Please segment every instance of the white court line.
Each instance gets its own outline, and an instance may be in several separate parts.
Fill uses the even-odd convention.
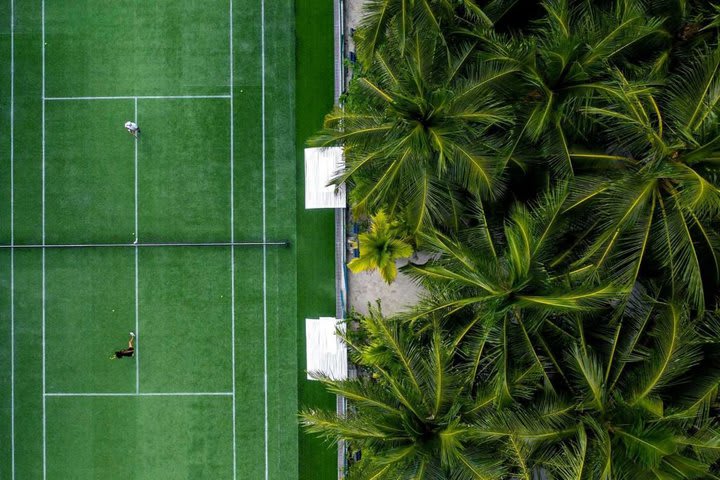
[[[42,251],[42,390],[43,394],[42,403],[42,426],[43,448],[43,480],[47,479],[47,429],[46,406],[46,251],[44,248]],[[42,101],[42,106],[42,244],[44,245],[46,241],[45,223],[45,190],[46,136],[46,102]],[[42,37],[42,98],[45,98],[46,88],[46,82],[45,19],[45,0],[42,0],[41,5]]]
[[[45,393],[45,397],[231,397],[234,392],[158,392],[130,393],[115,393],[93,392],[87,393],[61,392]]]
[[[160,96],[91,96],[69,97],[46,97],[42,96],[45,101],[64,101],[87,100],[119,100],[148,99],[196,99],[211,98],[228,99],[232,97],[229,95],[182,95]]]
[[[136,393],[140,392],[140,371],[139,338],[139,247],[136,245],[134,249],[135,285],[135,343],[136,381]],[[138,225],[138,141],[136,137],[134,140],[134,227],[135,243],[137,243],[139,234]],[[134,123],[138,125],[138,97],[134,98]]]
[[[232,396],[234,392],[163,392],[125,393],[116,393],[90,392],[86,393],[60,392],[53,392],[44,394],[45,397],[177,397],[200,396]]]
[[[265,466],[265,480],[269,479],[269,465],[268,442],[269,438],[268,417],[268,364],[267,341],[267,247],[263,244],[263,338],[264,356],[263,360],[264,370],[264,444]],[[261,84],[262,98],[261,102],[262,132],[262,232],[263,243],[266,241],[266,174],[265,170],[266,158],[266,137],[265,98],[265,1],[261,0]]]
[[[230,111],[230,227],[231,231],[230,235],[231,243],[235,242],[234,221],[234,104],[233,100],[234,84],[233,32],[233,1],[229,0],[229,77],[230,99],[229,107]],[[235,332],[235,245],[230,247],[231,279],[231,349],[232,371],[232,436],[233,450],[232,454],[233,462],[233,479],[237,479],[237,453],[236,418],[236,397]]]
[[[136,243],[112,243],[58,244],[16,244],[12,245],[8,244],[0,244],[0,249],[57,249],[80,248],[112,248],[141,247],[151,248],[166,247],[217,247],[240,246],[244,247],[261,246],[290,246],[288,241],[274,242],[200,242],[196,243],[188,242],[178,243],[156,242],[147,243],[143,242]]]
[[[10,94],[10,205],[10,243],[14,246],[14,0],[11,0],[10,5]],[[11,374],[11,479],[15,480],[15,312],[14,297],[15,293],[14,288],[14,248],[10,254],[10,318],[11,337],[10,352]]]

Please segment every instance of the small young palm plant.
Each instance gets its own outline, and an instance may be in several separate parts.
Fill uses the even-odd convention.
[[[389,284],[396,279],[398,271],[395,261],[402,258],[410,257],[413,253],[413,247],[402,239],[398,222],[391,220],[382,210],[371,217],[371,226],[368,232],[360,234],[358,238],[360,255],[349,262],[347,267],[354,273],[377,269],[384,280]]]
[[[687,307],[678,302],[663,303],[635,291],[623,313],[609,322],[570,322],[562,326],[569,341],[559,356],[558,373],[568,382],[563,386],[566,396],[546,395],[545,414],[566,425],[575,425],[578,431],[571,442],[563,442],[560,453],[541,463],[548,479],[569,480],[667,479],[719,479],[716,462],[720,457],[720,433],[716,410],[720,383],[720,331],[717,316],[709,313],[693,319]]]

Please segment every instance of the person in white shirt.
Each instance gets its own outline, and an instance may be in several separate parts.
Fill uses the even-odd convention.
[[[137,124],[131,121],[127,121],[125,124],[125,127],[128,131],[131,134],[136,138],[138,138],[140,131],[140,130]]]

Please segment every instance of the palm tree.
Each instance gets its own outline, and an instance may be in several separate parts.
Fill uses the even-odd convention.
[[[425,335],[414,332],[408,323],[383,318],[377,309],[371,309],[370,315],[360,318],[360,327],[368,336],[362,343],[345,338],[353,352],[353,358],[367,374],[357,379],[340,381],[319,377],[331,392],[344,396],[349,403],[347,416],[339,416],[332,412],[307,410],[301,414],[303,424],[310,431],[335,441],[345,439],[362,450],[363,460],[351,469],[349,478],[366,479],[477,479],[522,478],[515,475],[532,469],[530,455],[542,445],[563,439],[571,430],[556,428],[554,422],[543,419],[537,414],[506,409],[498,410],[488,404],[486,396],[474,394],[469,384],[468,366],[452,340],[439,325]]]
[[[455,326],[452,330],[458,334],[455,344],[462,346],[468,356],[475,359],[472,367],[478,384],[492,386],[494,398],[504,405],[525,396],[528,391],[518,379],[530,377],[531,382],[539,378],[548,388],[553,389],[552,366],[557,360],[547,337],[556,330],[555,317],[563,313],[578,315],[590,312],[609,303],[621,292],[611,283],[584,283],[586,279],[570,277],[560,270],[553,271],[548,265],[562,244],[566,221],[560,214],[569,192],[566,184],[548,192],[529,209],[519,204],[515,205],[504,223],[502,234],[489,226],[482,205],[477,205],[476,228],[464,230],[461,238],[453,238],[439,232],[420,235],[424,247],[440,254],[439,258],[423,266],[408,266],[407,273],[422,283],[430,293],[417,308],[404,316],[412,322],[441,311]],[[482,376],[483,371],[494,372],[490,377]],[[488,350],[492,352],[485,356],[478,354]],[[492,364],[479,363],[492,360]]]
[[[400,238],[400,231],[398,222],[390,220],[383,210],[371,217],[371,224],[369,232],[359,234],[359,243],[360,255],[349,262],[348,267],[354,274],[362,271],[378,269],[383,279],[389,284],[393,282],[397,276],[398,270],[395,263],[397,259],[410,257],[413,252],[412,246]]]
[[[376,51],[386,43],[388,30],[396,27],[401,34],[395,39],[401,42],[400,47],[404,50],[404,42],[413,30],[428,31],[442,38],[445,44],[449,43],[449,37],[458,22],[463,21],[470,24],[478,24],[489,29],[508,12],[518,0],[494,0],[488,1],[468,0],[371,0],[363,4],[363,17],[355,35],[360,61],[367,64],[372,63]]]
[[[720,458],[720,426],[712,409],[717,404],[720,379],[718,316],[709,314],[693,319],[688,308],[677,302],[664,303],[645,295],[638,288],[621,316],[612,315],[610,324],[596,321],[568,322],[560,327],[566,330],[568,342],[559,358],[558,372],[567,382],[560,397],[553,392],[542,401],[544,415],[555,418],[560,424],[577,426],[573,441],[564,441],[560,451],[541,463],[549,478],[587,480],[634,479],[718,479],[718,471],[711,466]]]
[[[720,127],[717,89],[720,85],[720,49],[696,52],[695,57],[666,81],[666,86],[652,86],[627,81],[620,72],[616,72],[618,89],[607,95],[604,107],[587,107],[586,112],[595,122],[607,148],[591,151],[575,151],[571,156],[604,161],[604,175],[596,175],[576,184],[575,196],[568,203],[566,213],[585,209],[594,212],[592,224],[598,233],[574,264],[577,269],[609,272],[627,285],[634,284],[644,266],[650,274],[655,269],[668,286],[671,298],[685,295],[695,308],[702,309],[705,304],[703,274],[709,286],[716,285],[720,270],[720,238],[717,233],[717,223],[720,218],[720,198],[718,161],[720,157]]]
[[[356,212],[380,211],[404,221],[416,247],[438,254],[426,265],[405,268],[429,293],[417,307],[389,320],[375,310],[359,321],[365,338],[347,338],[354,361],[366,374],[347,382],[319,378],[330,390],[349,399],[348,416],[307,410],[302,417],[307,428],[332,440],[346,439],[363,449],[363,461],[350,472],[350,478],[553,480],[720,479],[720,315],[715,297],[720,280],[720,47],[716,47],[720,12],[707,3],[670,0],[632,1],[538,0],[544,11],[539,21],[520,21],[495,29],[511,1],[373,0],[358,39],[364,69],[352,85],[343,109],[327,115],[325,127],[312,141],[316,146],[343,145],[348,165],[335,180],[352,186],[350,198]],[[387,278],[396,273],[391,256],[410,252],[395,240],[404,238],[382,212],[375,228],[361,239],[361,256],[350,268],[385,267]]]
[[[706,45],[716,45],[718,40],[719,12],[718,7],[711,2],[692,2],[672,0],[657,0],[647,4],[648,12],[651,16],[666,18],[663,27],[666,32],[664,44],[659,46],[653,70],[661,76],[682,64],[688,53],[698,48],[702,48]]]
[[[398,32],[390,31],[395,37],[375,53],[374,62],[362,76],[354,81],[345,105],[326,116],[324,129],[309,142],[316,146],[344,146],[346,166],[336,180],[336,184],[349,181],[352,187],[350,198],[355,212],[370,212],[384,208],[392,217],[405,216],[412,233],[434,223],[455,223],[461,207],[462,193],[490,196],[499,185],[495,177],[495,158],[504,141],[499,133],[501,126],[512,123],[508,107],[501,107],[488,91],[487,85],[499,79],[492,71],[476,75],[467,69],[473,48],[461,46],[450,55],[438,37],[415,31],[405,39],[406,47],[401,51]]]
[[[664,36],[661,19],[649,16],[642,3],[632,0],[614,2],[611,8],[599,6],[599,2],[584,2],[568,0],[545,0],[540,3],[546,13],[540,20],[517,34],[501,34],[484,28],[466,32],[469,37],[479,41],[483,68],[492,65],[504,71],[513,71],[511,77],[496,85],[499,94],[514,107],[516,121],[504,162],[514,162],[523,167],[540,162],[550,167],[555,175],[573,175],[573,161],[569,154],[570,148],[578,136],[578,126],[584,122],[580,114],[581,107],[591,105],[596,95],[611,87],[608,83],[613,68],[618,65],[626,66],[628,57],[641,51],[647,56],[657,55],[654,51],[648,54]],[[646,75],[646,69],[639,74]]]

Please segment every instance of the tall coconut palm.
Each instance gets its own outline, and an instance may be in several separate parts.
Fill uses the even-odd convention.
[[[556,418],[559,423],[578,427],[574,440],[565,443],[561,451],[542,462],[549,478],[588,480],[633,479],[717,479],[718,471],[712,466],[720,457],[720,425],[711,410],[719,398],[720,376],[718,318],[715,314],[692,318],[687,307],[677,302],[663,303],[643,295],[637,290],[622,315],[609,322],[574,322],[563,325],[572,341],[567,341],[558,366],[568,384],[563,386],[564,396],[551,395],[543,401],[545,414]]]
[[[514,35],[500,34],[483,29],[469,33],[470,38],[478,38],[483,61],[514,72],[510,80],[499,85],[499,92],[514,108],[516,119],[511,142],[504,158],[505,162],[513,161],[521,165],[540,162],[549,166],[556,175],[572,175],[573,163],[568,151],[578,136],[578,126],[583,120],[580,114],[580,108],[591,104],[597,94],[611,87],[607,82],[611,77],[611,67],[627,64],[626,59],[639,51],[649,56],[657,55],[651,49],[664,37],[663,20],[648,15],[641,2],[626,0],[612,3],[612,7],[606,7],[599,3],[568,0],[545,0],[540,2],[545,12],[541,19],[526,30]]]
[[[307,411],[301,414],[303,423],[309,430],[333,440],[346,439],[363,452],[363,461],[351,470],[349,478],[368,479],[470,479],[529,478],[521,474],[532,469],[531,453],[544,444],[559,441],[573,430],[558,428],[552,420],[545,420],[538,414],[510,409],[497,409],[487,404],[485,396],[477,396],[470,387],[467,367],[452,340],[438,324],[428,335],[416,334],[408,324],[382,318],[377,310],[371,310],[371,314],[361,319],[361,327],[368,337],[364,342],[356,343],[348,339],[355,361],[369,374],[358,379],[341,381],[319,378],[331,391],[344,396],[349,403],[347,416],[337,416],[335,412]]]
[[[423,0],[376,0],[375,13],[358,39],[366,42],[372,21],[375,37],[361,48],[364,71],[353,83],[344,108],[329,115],[314,145],[343,145],[348,165],[335,181],[350,183],[353,208],[367,213],[381,209],[407,220],[418,247],[439,254],[425,266],[406,269],[429,293],[416,308],[388,320],[375,311],[360,320],[366,340],[348,338],[354,361],[369,374],[348,382],[320,378],[331,391],[349,398],[348,416],[306,410],[302,419],[308,428],[333,440],[347,439],[363,449],[363,459],[349,478],[475,478],[542,480],[720,479],[720,321],[715,298],[720,280],[720,57],[712,4],[675,0],[632,1],[539,0],[543,18],[496,32],[491,21],[468,15],[475,4],[485,15],[502,2]],[[541,179],[527,178],[537,173],[525,165],[543,164]],[[548,185],[520,191],[521,185]]]
[[[716,44],[718,39],[719,13],[717,6],[710,2],[699,2],[679,0],[655,0],[646,4],[650,15],[666,19],[662,26],[666,33],[666,40],[658,49],[659,53],[654,62],[652,72],[661,77],[669,71],[678,67],[692,50],[703,47],[708,44]]]
[[[596,121],[606,146],[602,151],[576,152],[572,156],[605,161],[604,176],[593,176],[591,181],[577,184],[576,195],[568,204],[566,213],[586,208],[593,212],[595,229],[599,232],[575,264],[578,269],[607,270],[627,284],[632,286],[644,266],[649,271],[660,270],[659,276],[666,281],[672,297],[686,295],[693,306],[701,310],[705,304],[703,276],[715,286],[720,272],[720,238],[717,233],[717,223],[720,218],[720,184],[718,162],[720,158],[720,104],[720,49],[705,49],[669,78],[665,86],[656,87],[628,82],[620,72],[616,72],[618,88],[606,97],[605,107],[588,107],[585,112]]]
[[[507,13],[517,0],[406,0],[371,0],[363,3],[363,16],[355,35],[360,61],[368,64],[372,62],[376,51],[384,45],[387,38],[388,31],[396,27],[401,34],[397,37],[390,37],[400,42],[400,48],[405,49],[405,40],[413,30],[421,30],[431,32],[443,39],[443,43],[447,44],[450,40],[445,36],[451,34],[459,22],[482,25],[485,29],[491,27]]]
[[[476,75],[468,71],[471,48],[458,48],[450,57],[438,38],[415,31],[407,40],[409,47],[402,53],[396,40],[389,43],[375,54],[374,62],[365,75],[355,80],[347,104],[326,116],[324,129],[309,142],[316,146],[344,146],[346,166],[336,179],[336,183],[351,182],[351,203],[356,211],[374,211],[384,208],[390,216],[404,215],[412,232],[437,222],[453,223],[449,218],[456,216],[461,193],[490,196],[498,186],[495,170],[495,157],[504,142],[498,128],[512,122],[508,107],[501,107],[488,91],[487,84],[498,79],[493,71]]]
[[[411,321],[441,311],[452,320],[458,311],[459,320],[455,321],[456,344],[462,344],[468,356],[475,360],[471,367],[477,376],[477,382],[492,387],[494,399],[502,405],[526,396],[528,391],[517,387],[524,385],[516,380],[531,375],[533,379],[540,378],[548,388],[553,389],[552,366],[558,362],[546,337],[556,328],[554,317],[563,313],[578,315],[608,304],[620,291],[611,283],[583,284],[584,279],[570,277],[560,270],[553,271],[548,265],[562,244],[565,220],[560,214],[569,192],[567,186],[561,186],[547,193],[529,209],[521,205],[515,206],[504,223],[502,234],[495,232],[487,223],[484,211],[479,205],[476,218],[477,227],[463,231],[462,238],[453,238],[438,232],[420,235],[424,247],[439,253],[440,257],[424,266],[409,266],[407,272],[423,284],[430,293],[417,309],[407,314]],[[485,371],[494,372],[489,378],[482,375]],[[480,354],[488,350],[493,353],[485,356]]]

